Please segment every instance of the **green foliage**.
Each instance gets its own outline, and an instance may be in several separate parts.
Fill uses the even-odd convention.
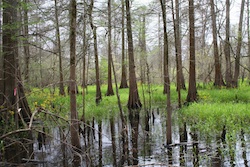
[[[250,106],[250,104],[242,103],[236,103],[238,104],[232,103],[194,103],[186,107],[182,108],[179,112],[179,114],[181,114],[182,121],[188,122],[190,125],[194,125],[198,127],[200,126],[202,127],[201,131],[207,132],[213,130],[218,130],[220,131],[225,124],[227,128],[229,128],[238,129],[247,125],[250,123],[250,112],[248,109]],[[206,127],[210,129],[203,128]]]
[[[31,88],[31,90],[27,97],[32,111],[36,110],[36,107],[41,107],[64,118],[68,118],[70,109],[70,101],[69,96],[60,96],[57,88],[53,95],[49,89],[49,88],[42,89],[36,88]],[[100,104],[96,106],[95,99],[95,86],[88,86],[86,93],[85,100],[85,115],[86,119],[92,119],[92,117],[99,118],[108,118],[111,116],[117,115],[119,113],[118,102],[116,95],[112,96],[103,96]],[[164,107],[166,102],[166,95],[163,94],[163,86],[155,85],[151,86],[151,91],[147,90],[147,86],[144,85],[144,90],[146,105],[149,105],[149,97],[151,94],[151,102],[152,106],[158,107],[160,106]],[[128,108],[126,107],[128,99],[129,89],[119,89],[119,94],[122,106],[125,112]],[[81,118],[83,109],[82,98],[83,98],[81,93],[77,95],[77,104],[78,114]],[[140,95],[141,101],[143,100],[142,91],[142,85],[139,84],[138,87]],[[102,94],[105,95],[107,87],[107,85],[102,85]],[[177,97],[176,93],[173,93],[171,98],[173,99]],[[84,91],[79,86],[79,92]],[[173,86],[172,91],[175,91],[176,88]]]
[[[249,131],[248,126],[250,122],[250,109],[249,111],[250,103],[249,105],[250,98],[249,87],[245,85],[241,85],[238,89],[225,89],[227,88],[217,89],[212,87],[208,85],[207,87],[198,90],[199,94],[199,102],[191,104],[183,108],[178,111],[180,121],[187,122],[191,127],[199,129],[200,135],[204,137],[209,135],[218,134],[222,133],[223,126],[227,127],[226,128],[227,134],[227,139],[230,140],[236,136],[241,130],[245,131]]]
[[[224,88],[220,89],[210,88],[199,90],[198,89],[199,94],[199,98],[201,101],[212,102],[218,102],[223,103],[232,102],[236,103],[241,102],[245,103],[250,102],[249,93],[249,87],[245,86],[241,86],[241,87],[233,89],[234,88],[228,89]]]
[[[28,10],[32,9],[33,6],[32,3],[21,1],[20,3],[19,1],[19,6],[24,10]]]
[[[100,80],[103,82],[108,80],[108,75],[107,77],[108,71],[108,60],[103,58],[100,60]]]
[[[177,112],[179,115],[179,121],[186,122],[194,128],[199,130],[202,136],[206,136],[207,134],[220,133],[225,125],[227,130],[227,135],[231,136],[242,129],[245,131],[249,131],[247,128],[250,122],[250,111],[247,109],[250,108],[250,103],[248,103],[250,99],[249,87],[246,85],[242,85],[237,89],[225,89],[227,88],[218,89],[214,88],[212,84],[207,84],[198,88],[199,102],[188,105],[190,106],[185,106]],[[70,101],[69,96],[59,96],[59,92],[58,88],[53,95],[49,89],[50,88],[43,89],[33,88],[28,96],[29,103],[33,111],[34,111],[36,107],[40,106],[51,112],[67,119],[69,117],[70,109]],[[95,86],[88,86],[85,98],[85,119],[90,120],[94,117],[97,119],[109,118],[111,116],[117,116],[119,113],[118,103],[116,95],[112,96],[104,96],[100,104],[96,106],[95,99]],[[163,94],[163,85],[151,85],[150,90],[148,89],[148,85],[142,85],[138,82],[138,87],[141,101],[145,101],[147,106],[142,107],[148,107],[150,103],[152,107],[160,107],[165,108],[166,104],[166,95]],[[128,111],[126,106],[128,99],[129,89],[119,89],[120,100],[124,111]],[[82,96],[80,93],[77,97],[77,108],[79,119],[82,115],[83,109]],[[173,105],[177,104],[177,94],[175,85],[171,85],[171,99]],[[182,90],[182,101],[184,104],[187,91]],[[102,94],[105,95],[107,87],[107,85],[102,85]],[[79,88],[79,92],[82,92],[82,88]],[[142,95],[144,90],[144,96]]]

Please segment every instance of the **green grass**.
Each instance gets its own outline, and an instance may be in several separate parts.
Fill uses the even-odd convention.
[[[247,85],[240,85],[240,87],[236,89],[225,89],[227,88],[218,89],[214,88],[211,83],[206,85],[198,87],[199,101],[188,106],[182,106],[184,107],[176,112],[180,115],[181,120],[199,129],[203,134],[213,131],[220,131],[225,124],[228,129],[235,130],[239,130],[239,128],[246,127],[250,122],[250,111],[247,110],[250,108],[250,87]],[[65,118],[69,118],[70,102],[69,96],[59,96],[57,88],[54,94],[47,88],[42,90],[37,88],[33,88],[27,97],[32,110],[33,111],[39,106],[43,107],[51,112],[59,115]],[[95,105],[95,86],[88,86],[87,90],[85,112],[86,119],[92,119],[92,117],[99,118],[108,118],[111,116],[118,116],[119,110],[116,95],[112,96],[105,96],[107,85],[102,85],[101,89],[102,91],[102,100],[99,105]],[[146,101],[146,106],[142,107],[149,107],[149,103],[154,108],[162,108],[165,112],[166,100],[166,95],[163,94],[163,85],[152,85],[149,92],[147,85],[138,84],[138,88],[142,104]],[[129,89],[119,89],[119,93],[122,106],[126,113],[127,108],[128,94]],[[82,96],[80,93],[77,97],[77,108],[79,117],[81,117],[83,111]],[[172,104],[176,104],[178,98],[175,85],[171,84],[171,98]],[[187,91],[182,90],[181,94],[183,103],[185,102]],[[78,92],[82,92],[81,87]],[[151,103],[149,100],[151,95]]]
[[[191,125],[196,127],[201,131],[199,132],[208,133],[212,131],[215,132],[221,131],[223,126],[225,125],[226,126],[228,130],[241,130],[241,128],[248,128],[248,126],[250,122],[250,109],[249,111],[250,104],[246,103],[194,103],[190,105],[190,106],[182,108],[179,112],[179,113],[181,117],[178,117],[184,122],[186,122]]]
[[[198,129],[201,136],[206,136],[209,134],[219,134],[222,132],[223,126],[226,126],[227,134],[229,136],[234,136],[242,130],[249,133],[250,113],[250,87],[247,85],[241,85],[236,89],[225,89],[227,88],[217,89],[210,85],[206,86],[208,87],[198,89],[199,99],[198,103],[193,103],[188,106],[184,107],[178,111],[179,118],[181,122],[186,122],[194,128]]]
[[[68,95],[64,96],[59,96],[58,89],[56,89],[55,93],[51,95],[49,88],[41,89],[33,88],[29,94],[27,95],[30,106],[33,112],[39,105],[44,108],[65,118],[67,118],[69,114],[70,100]],[[91,119],[92,117],[99,118],[107,118],[111,116],[117,115],[119,112],[117,96],[116,95],[112,96],[105,96],[106,91],[107,89],[107,85],[102,85],[101,89],[102,91],[102,100],[99,105],[95,105],[95,86],[88,86],[87,91],[85,98],[85,114],[87,119]],[[164,107],[166,102],[166,95],[163,94],[163,86],[153,85],[150,92],[146,86],[139,85],[138,88],[141,102],[146,102],[146,106],[149,106],[149,91],[151,96],[151,106],[159,106]],[[128,109],[126,107],[128,99],[129,89],[119,89],[119,94],[122,106],[125,111]],[[77,96],[77,108],[80,118],[83,110],[82,100],[83,96],[82,98],[81,92]],[[83,91],[79,86],[79,92]],[[171,98],[175,99],[174,94]],[[174,87],[172,91],[176,90]],[[113,87],[113,88],[115,92],[115,87]],[[144,89],[144,97],[143,95],[143,91]]]
[[[244,86],[242,86],[234,90],[233,88],[229,89],[224,88],[220,89],[211,88],[207,89],[198,90],[200,101],[211,102],[227,103],[230,102],[241,102],[246,103],[250,102],[250,92],[249,94],[250,87]]]

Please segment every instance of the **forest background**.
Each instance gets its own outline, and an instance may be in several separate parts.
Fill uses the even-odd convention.
[[[59,70],[58,42],[56,32],[55,5],[50,1],[38,1],[34,3],[30,2],[27,5],[23,4],[28,10],[28,21],[29,49],[30,55],[27,61],[24,46],[25,38],[24,28],[20,29],[21,46],[19,49],[19,57],[21,73],[24,77],[29,72],[28,81],[24,78],[23,81],[27,86],[39,86],[41,87],[58,84],[60,71]],[[147,6],[141,5],[139,7],[138,2],[132,2],[133,29],[135,49],[136,68],[139,78],[145,77],[146,70],[141,71],[147,65],[141,65],[143,56],[146,57],[151,77],[151,81],[158,84],[163,83],[163,29],[161,19],[161,11],[159,2],[155,1]],[[209,82],[214,80],[214,60],[212,30],[212,21],[209,1],[195,4],[195,13],[196,65],[196,74],[198,82]],[[107,84],[108,48],[107,29],[108,25],[107,16],[107,2],[95,2],[93,16],[98,32],[98,46],[100,66],[100,81]],[[61,52],[59,53],[62,57],[63,78],[67,81],[69,77],[69,36],[68,3],[61,1],[57,3],[59,23]],[[117,73],[118,81],[121,80],[121,62],[122,57],[121,36],[121,7],[119,2],[114,2],[112,6],[112,38],[113,43],[112,50],[114,60]],[[181,48],[183,66],[182,68],[186,81],[188,80],[189,62],[189,46],[187,2],[180,2],[180,16]],[[224,51],[224,42],[226,38],[226,6],[224,2],[218,1],[215,6],[218,46],[223,77],[225,76],[226,70]],[[231,2],[230,11],[230,47],[232,70],[234,65],[236,54],[236,47],[238,39],[238,31],[240,8],[240,2]],[[82,69],[83,65],[82,61],[83,49],[83,23],[81,23],[84,12],[83,5],[80,1],[77,6],[78,10],[77,39],[77,81],[80,86],[82,79]],[[88,45],[86,55],[86,80],[87,84],[91,84],[95,83],[95,69],[94,64],[92,34],[90,25],[88,22],[88,17],[86,17],[86,38]],[[167,13],[169,45],[170,65],[169,64],[171,81],[175,81],[176,75],[175,46],[173,22],[171,5],[168,5]],[[242,34],[243,40],[241,50],[241,76],[248,76],[248,56],[247,20],[248,12],[245,6],[243,21]],[[143,16],[146,16],[145,25],[146,54],[142,54],[141,49],[142,42]],[[20,16],[24,23],[24,14],[20,11]]]

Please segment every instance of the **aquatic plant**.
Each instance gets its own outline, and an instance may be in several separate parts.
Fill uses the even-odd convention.
[[[223,126],[225,126],[229,135],[230,136],[234,136],[235,132],[239,132],[243,129],[245,131],[249,131],[248,127],[250,122],[250,112],[249,110],[250,104],[246,103],[233,103],[235,102],[227,103],[222,103],[216,102],[218,103],[194,103],[190,105],[179,110],[179,119],[182,121],[186,122],[191,126],[196,128],[200,131],[201,135],[205,135],[212,134],[218,133],[217,134],[222,132]]]

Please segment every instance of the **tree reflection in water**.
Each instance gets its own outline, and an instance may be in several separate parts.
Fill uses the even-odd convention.
[[[141,111],[141,120],[138,112],[134,112],[129,116],[125,126],[121,123],[119,117],[100,121],[92,121],[86,122],[84,133],[86,134],[81,136],[81,143],[84,154],[82,156],[82,166],[129,166],[137,164],[144,166],[166,166],[170,165],[175,166],[211,166],[215,167],[224,166],[246,166],[250,163],[248,157],[250,157],[249,146],[249,135],[243,131],[236,135],[236,139],[227,134],[226,127],[222,127],[218,133],[204,134],[188,124],[184,122],[177,121],[173,118],[172,144],[166,146],[166,119],[163,113],[149,112],[155,116],[151,115],[145,119],[142,114],[146,114]],[[29,162],[19,156],[19,160],[27,166],[32,163],[39,167],[70,166],[73,158],[70,148],[70,138],[69,131],[66,126],[62,127],[54,127],[52,124],[47,136],[46,139],[51,141],[45,143],[46,146],[39,150],[37,140],[33,140],[33,157],[29,157]],[[12,150],[11,155],[13,157],[23,154],[18,150]],[[1,166],[6,166],[6,163],[0,163]]]

